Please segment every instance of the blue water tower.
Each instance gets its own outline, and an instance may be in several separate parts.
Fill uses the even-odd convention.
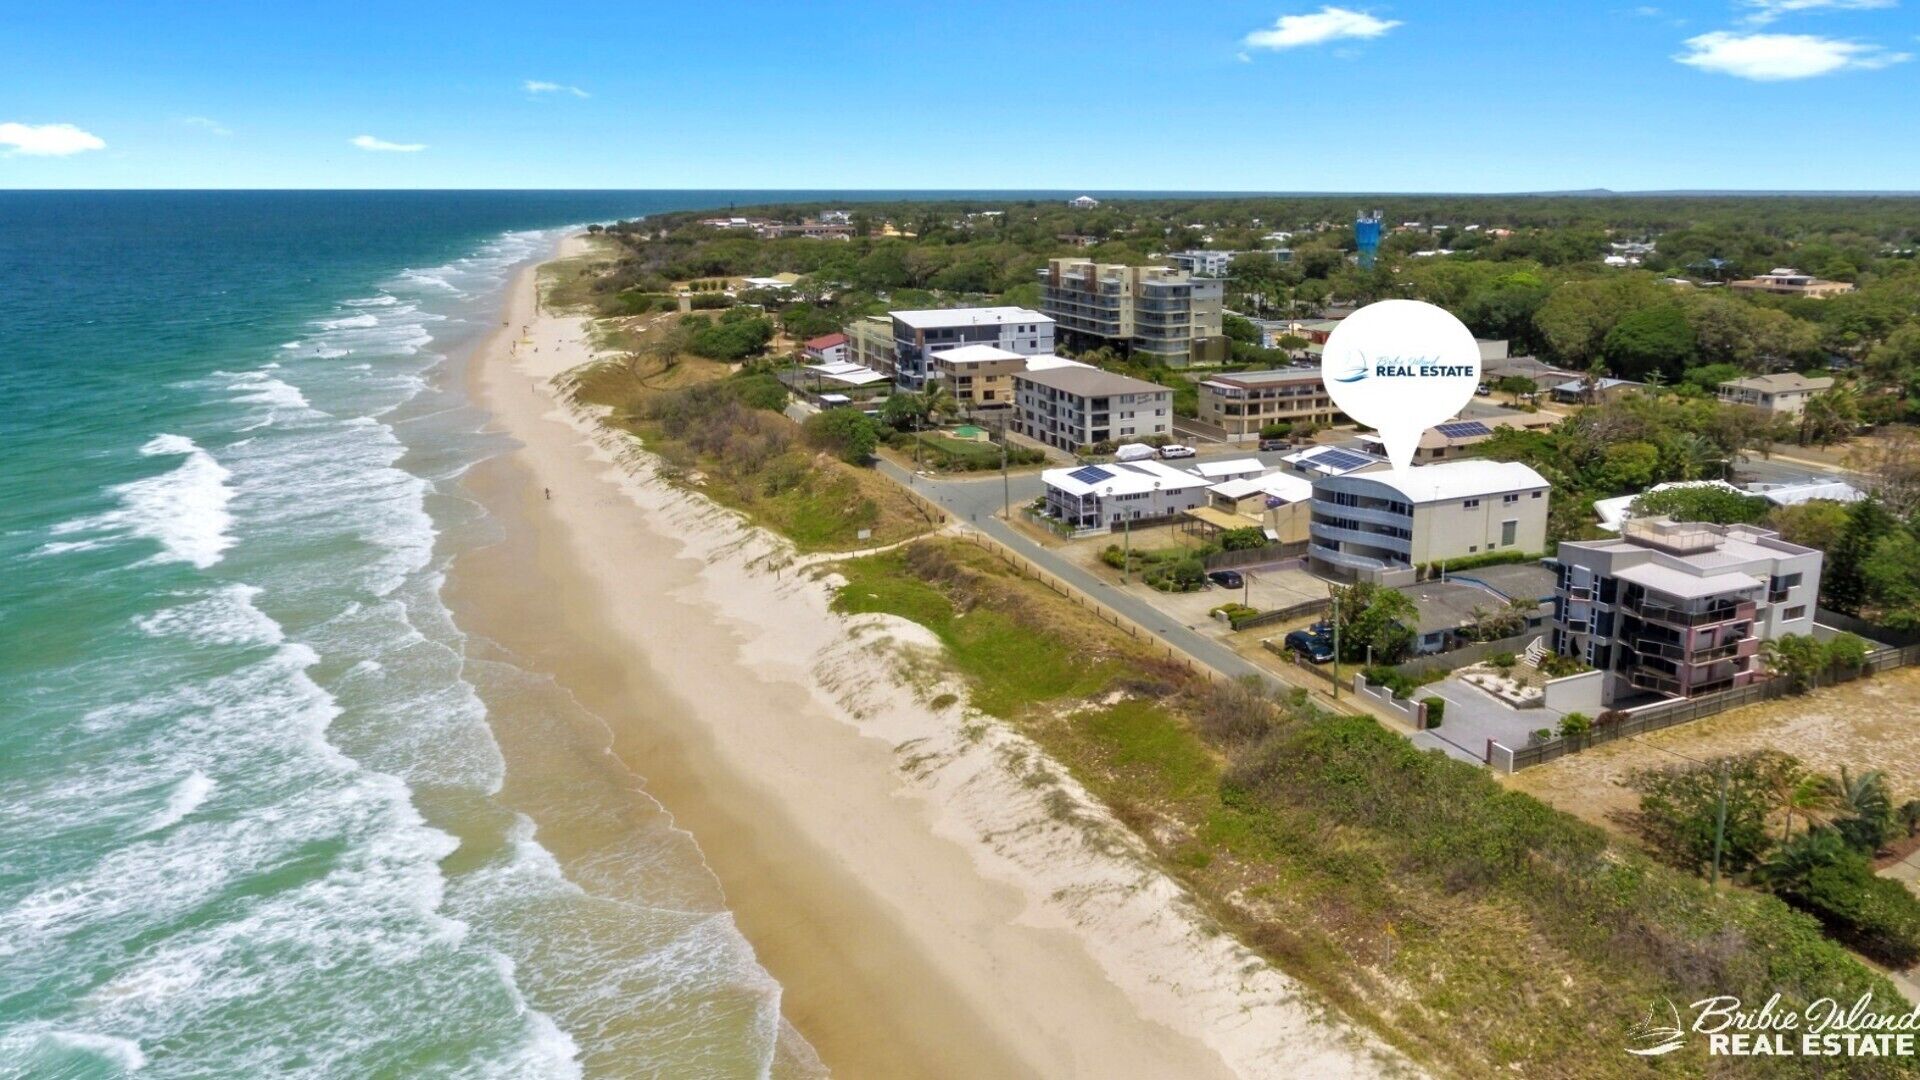
[[[1363,269],[1371,269],[1374,265],[1381,235],[1383,212],[1380,208],[1358,214],[1355,221],[1355,233],[1359,266]]]

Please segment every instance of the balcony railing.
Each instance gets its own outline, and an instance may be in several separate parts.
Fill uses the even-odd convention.
[[[1318,521],[1310,521],[1309,526],[1311,535],[1320,539],[1335,542],[1348,542],[1397,551],[1410,557],[1411,551],[1411,541],[1396,536],[1328,524]]]
[[[1735,605],[1722,606],[1695,612],[1646,601],[1642,602],[1628,609],[1631,614],[1647,620],[1674,626],[1694,628],[1753,618],[1757,610],[1756,604],[1751,601]]]

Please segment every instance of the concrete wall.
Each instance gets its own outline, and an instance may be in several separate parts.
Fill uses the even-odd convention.
[[[1606,673],[1596,670],[1548,681],[1545,685],[1544,707],[1563,713],[1577,711],[1593,717],[1603,710],[1602,691]]]

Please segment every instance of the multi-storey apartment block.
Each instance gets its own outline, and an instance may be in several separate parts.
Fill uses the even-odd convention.
[[[1185,271],[1169,268],[1095,263],[1086,259],[1053,259],[1040,274],[1043,291],[1042,308],[1055,320],[1067,342],[1082,349],[1107,345],[1173,366],[1220,362],[1229,354],[1222,321],[1224,284],[1219,280],[1193,277]]]
[[[1316,569],[1328,575],[1395,585],[1412,582],[1417,567],[1498,552],[1541,552],[1545,547],[1549,483],[1529,466],[1517,463],[1470,459],[1397,470],[1381,469],[1315,479],[1311,512],[1309,558]]]
[[[1065,451],[1096,443],[1138,440],[1171,433],[1172,389],[1083,365],[1014,374],[1017,408],[1016,431]]]
[[[1245,372],[1214,376],[1198,384],[1198,420],[1225,430],[1229,442],[1256,440],[1263,425],[1279,422],[1295,423],[1305,421],[1322,424],[1331,422],[1336,412],[1317,368]]]
[[[1601,697],[1610,704],[1647,696],[1688,697],[1742,686],[1763,677],[1760,642],[1785,635],[1811,633],[1822,571],[1823,552],[1782,541],[1775,532],[1748,525],[1720,526],[1656,518],[1627,521],[1619,539],[1560,543],[1551,645],[1558,654],[1580,658],[1606,674]]]
[[[1027,357],[995,346],[975,344],[931,352],[929,377],[945,385],[961,408],[969,413],[1011,408],[1015,403],[1014,375],[1027,370]]]
[[[967,345],[988,345],[1023,356],[1050,355],[1054,352],[1055,324],[1049,316],[1022,307],[990,307],[899,311],[891,312],[895,350],[894,375],[899,386],[915,392],[923,388],[930,374],[930,354]]]

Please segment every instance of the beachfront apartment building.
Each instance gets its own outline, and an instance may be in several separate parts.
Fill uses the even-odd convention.
[[[1261,427],[1278,422],[1328,424],[1337,412],[1317,368],[1294,368],[1216,375],[1199,383],[1197,420],[1223,430],[1229,442],[1257,441]]]
[[[890,317],[875,315],[855,319],[845,330],[847,341],[847,359],[851,362],[884,374],[890,379],[894,377],[896,361],[896,349],[893,324]]]
[[[1605,673],[1601,698],[1606,705],[1627,704],[1650,697],[1683,698],[1735,688],[1765,677],[1760,643],[1786,635],[1812,633],[1822,572],[1823,552],[1783,541],[1777,533],[1754,526],[1683,523],[1656,518],[1627,521],[1618,539],[1561,542],[1550,646],[1560,655],[1578,658]]]
[[[1810,377],[1797,373],[1779,373],[1735,379],[1718,384],[1717,395],[1720,401],[1756,407],[1783,416],[1800,416],[1808,399],[1833,387],[1835,380],[1827,376]]]
[[[931,352],[929,360],[929,379],[946,387],[962,410],[969,413],[1013,408],[1015,398],[1014,375],[1027,370],[1028,358],[1021,354],[990,345],[975,344]]]
[[[1071,452],[1083,446],[1109,442],[1137,441],[1171,434],[1172,389],[1088,366],[1077,365],[1019,372],[1013,376],[1016,394],[1015,431],[1044,443]]]
[[[1053,355],[1055,342],[1055,322],[1049,316],[1023,307],[1001,306],[991,307],[890,311],[894,343],[893,374],[901,389],[916,391],[923,389],[930,375],[931,353],[970,345],[987,345],[1024,356]]]
[[[1731,290],[1811,298],[1825,298],[1854,291],[1855,285],[1851,283],[1821,279],[1788,267],[1779,267],[1750,279],[1733,280],[1728,286]]]
[[[1207,505],[1212,481],[1152,459],[1048,470],[1042,472],[1045,514],[1082,535],[1123,527],[1126,523],[1164,520]]]
[[[1312,567],[1326,576],[1395,585],[1412,582],[1419,567],[1494,553],[1531,553],[1545,551],[1549,483],[1531,467],[1520,463],[1469,459],[1395,470],[1390,468],[1319,477],[1313,483],[1308,556]]]
[[[1194,277],[1185,271],[1167,267],[1103,264],[1080,258],[1055,258],[1038,275],[1043,288],[1042,309],[1057,322],[1062,339],[1076,348],[1110,347],[1176,367],[1197,363],[1218,363],[1228,357],[1228,343],[1223,330],[1223,281]]]

